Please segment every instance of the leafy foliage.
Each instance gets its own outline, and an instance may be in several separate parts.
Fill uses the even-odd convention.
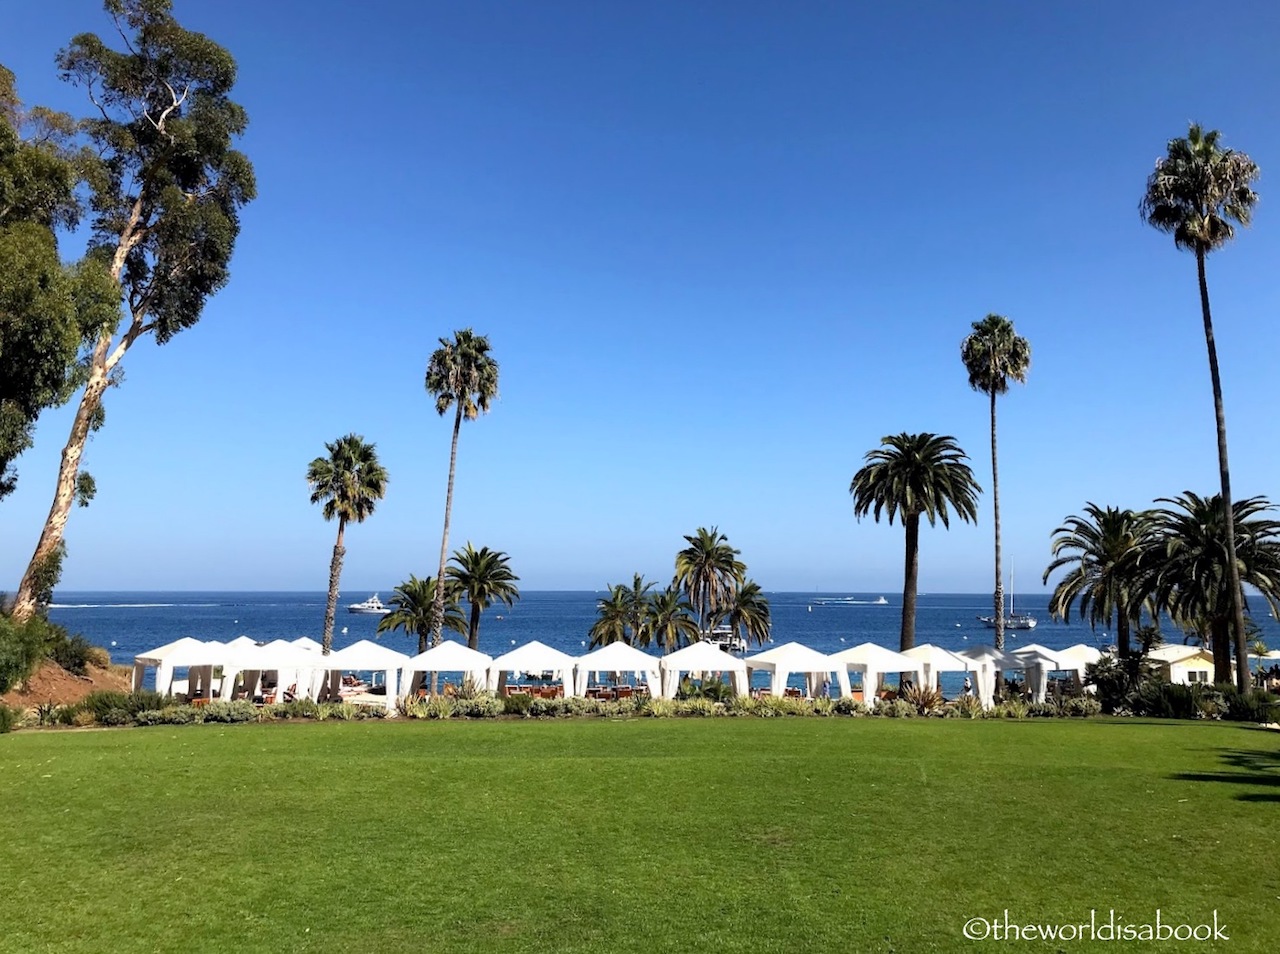
[[[510,607],[521,597],[516,584],[520,578],[511,571],[508,554],[483,547],[476,551],[469,541],[463,550],[455,551],[446,573],[447,578],[456,584],[460,596],[466,598],[470,605],[470,618],[467,631],[469,648],[478,650],[481,613],[495,602],[501,602]]]
[[[418,635],[418,653],[425,652],[432,630],[436,586],[434,578],[419,579],[411,574],[410,578],[397,586],[388,602],[393,611],[382,617],[377,626],[377,633],[398,630]],[[446,597],[443,621],[444,627],[459,634],[467,634],[468,627],[458,603],[458,591],[456,586],[446,579]]]

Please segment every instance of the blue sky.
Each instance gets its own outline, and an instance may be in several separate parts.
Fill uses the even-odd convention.
[[[66,589],[324,589],[334,530],[308,502],[304,471],[326,442],[352,430],[375,442],[391,477],[388,496],[368,522],[349,531],[343,590],[349,595],[435,572],[452,422],[437,417],[422,386],[426,361],[438,338],[468,325],[489,336],[501,367],[501,400],[461,435],[451,549],[468,541],[508,551],[525,588],[599,588],[638,572],[665,581],[684,533],[717,524],[766,590],[898,591],[901,586],[902,530],[853,519],[848,482],[883,434],[924,430],[955,435],[985,488],[991,484],[986,398],[970,390],[957,353],[971,322],[992,311],[1008,315],[1034,348],[1030,380],[999,403],[1004,551],[1019,591],[1039,590],[1052,530],[1087,502],[1137,507],[1184,490],[1216,491],[1215,434],[1193,259],[1140,221],[1136,204],[1163,143],[1197,119],[1252,156],[1264,172],[1255,224],[1209,263],[1237,495],[1280,497],[1275,468],[1280,236],[1266,174],[1280,168],[1280,9],[1268,2],[1234,4],[1229,43],[1206,31],[1203,4],[955,3],[461,3],[179,2],[179,20],[225,44],[241,65],[236,95],[252,119],[242,147],[256,166],[261,197],[246,210],[230,286],[209,303],[202,321],[164,346],[136,345],[86,458],[99,498],[70,517]],[[74,32],[111,30],[96,1],[64,0],[8,10],[0,50],[26,99],[84,112],[82,93],[57,81],[52,57]],[[15,588],[47,510],[70,410],[43,419],[16,493],[0,505],[0,588]],[[990,591],[992,519],[987,496],[977,525],[922,533],[922,591]]]

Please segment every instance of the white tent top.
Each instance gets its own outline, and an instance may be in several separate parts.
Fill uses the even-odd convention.
[[[540,672],[545,671],[571,670],[576,663],[575,659],[560,651],[534,640],[493,660],[488,668],[498,671]]]
[[[409,657],[405,654],[368,640],[361,640],[343,649],[332,653],[326,658],[322,656],[324,666],[331,670],[390,670],[403,668],[409,661]]]
[[[203,642],[191,639],[191,642],[181,646],[168,653],[164,658],[165,663],[174,668],[213,665],[222,665],[235,650],[231,650],[226,644],[216,641]]]
[[[1202,652],[1202,647],[1186,645],[1162,645],[1152,649],[1148,654],[1150,658],[1166,663],[1176,663],[1195,656]]]
[[[1097,662],[1102,656],[1101,651],[1094,647],[1081,643],[1066,648],[1057,652],[1058,658],[1064,662],[1069,662],[1075,666],[1082,668],[1084,664]]]
[[[841,666],[854,666],[880,672],[919,671],[921,661],[870,642],[866,642],[834,654],[830,658]]]
[[[242,635],[226,643],[229,647],[236,648],[252,647],[257,646],[257,641],[246,635]]]
[[[981,645],[966,648],[959,651],[957,654],[980,665],[987,665],[998,670],[1010,670],[1023,669],[1032,664],[1011,654],[998,650],[992,646]]]
[[[233,655],[230,661],[241,670],[270,670],[326,668],[326,658],[319,653],[305,649],[283,640],[276,640],[261,646],[255,645],[232,650]]]
[[[402,667],[407,670],[427,672],[469,672],[487,670],[495,660],[491,657],[452,640],[444,640],[438,645],[407,660]]]
[[[613,672],[657,672],[659,668],[659,659],[643,652],[623,642],[612,642],[577,659],[577,664],[581,670],[587,670]]]
[[[902,655],[929,666],[932,672],[968,671],[971,667],[971,661],[953,652],[932,644],[922,644],[905,651]]]
[[[702,670],[740,672],[745,673],[746,667],[744,660],[725,652],[711,642],[697,641],[682,649],[661,658],[661,668],[667,671],[683,671]]]
[[[135,656],[135,664],[152,666],[156,666],[166,659],[182,650],[203,646],[202,642],[191,637],[183,637],[175,641],[139,654]]]
[[[311,650],[323,650],[322,642],[321,643],[309,637],[303,636],[292,641],[293,644]]]
[[[831,672],[839,668],[840,664],[827,655],[818,652],[797,642],[789,642],[744,659],[746,666],[751,669],[765,669],[771,671],[780,668],[790,672],[810,673]]]
[[[1030,643],[1011,650],[1013,655],[1034,654],[1056,657],[1061,652],[1058,650],[1054,650],[1037,643]]]

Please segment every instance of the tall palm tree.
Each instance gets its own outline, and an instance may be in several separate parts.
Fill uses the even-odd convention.
[[[412,573],[409,580],[402,582],[395,590],[387,604],[394,609],[379,620],[377,629],[379,633],[401,629],[407,634],[418,635],[418,653],[425,652],[433,629],[436,586],[435,578],[418,579]],[[467,624],[463,617],[457,598],[456,586],[450,585],[447,580],[444,627],[460,634],[467,633]]]
[[[724,621],[735,635],[740,634],[747,644],[762,645],[770,640],[771,614],[769,602],[756,582],[748,580],[733,588],[726,604],[717,615],[717,621]]]
[[[622,585],[609,585],[608,590],[608,597],[598,600],[597,605],[598,617],[589,632],[591,649],[611,643],[627,641],[627,623],[630,606],[627,595],[627,588]]]
[[[463,419],[474,420],[481,413],[487,413],[491,403],[498,393],[498,364],[489,354],[490,345],[486,336],[475,335],[470,328],[456,331],[453,340],[439,338],[440,346],[430,357],[425,378],[425,389],[434,397],[437,413],[442,416],[453,406],[455,411],[441,548],[437,578],[445,577],[447,552],[459,433]],[[443,594],[441,589],[436,596],[437,619],[433,627],[433,643],[438,644],[441,638],[444,611]]]
[[[902,433],[881,438],[882,448],[870,450],[865,456],[866,465],[854,474],[850,487],[855,515],[859,520],[870,512],[878,523],[883,512],[887,512],[890,524],[899,513],[905,533],[903,607],[900,634],[900,650],[914,647],[918,572],[919,528],[922,513],[933,526],[939,518],[948,529],[951,509],[965,522],[977,522],[977,496],[981,491],[969,466],[963,462],[969,459],[951,436],[941,436],[926,432],[917,434]]]
[[[730,546],[727,537],[719,532],[717,527],[707,528],[699,527],[694,534],[683,537],[690,545],[676,554],[674,583],[682,588],[697,617],[700,633],[709,633],[711,618],[727,601],[735,585],[739,585],[744,581],[746,566],[736,558],[740,552]]]
[[[1104,510],[1090,502],[1085,505],[1085,516],[1071,516],[1056,530],[1052,548],[1054,559],[1045,571],[1042,582],[1047,583],[1050,574],[1064,567],[1072,568],[1057,584],[1050,599],[1050,612],[1056,618],[1069,621],[1073,604],[1079,599],[1079,618],[1088,620],[1092,629],[1100,623],[1110,626],[1115,617],[1119,655],[1124,659],[1130,655],[1130,626],[1140,624],[1142,607],[1151,594],[1151,574],[1149,570],[1155,542],[1155,527],[1151,512],[1108,507]]]
[[[995,612],[995,645],[997,649],[1004,649],[1004,626],[1005,616],[998,472],[996,400],[998,395],[1006,393],[1011,379],[1024,384],[1032,355],[1029,342],[1015,333],[1014,325],[1007,317],[989,313],[984,319],[972,324],[972,332],[961,342],[961,357],[968,373],[971,388],[989,395],[992,473],[992,493],[994,522],[995,586],[993,599]]]
[[[1231,596],[1236,590],[1230,571],[1234,550],[1236,577],[1258,589],[1274,613],[1280,611],[1280,522],[1260,515],[1276,510],[1264,497],[1248,498],[1233,504],[1233,519],[1229,523],[1221,495],[1204,498],[1188,491],[1175,498],[1159,498],[1157,502],[1173,505],[1154,511],[1159,567],[1154,580],[1155,605],[1168,612],[1179,625],[1208,628],[1215,662],[1215,681],[1230,682],[1231,625],[1235,610]],[[1242,654],[1247,668],[1248,646]]]
[[[463,550],[455,551],[452,560],[454,564],[447,568],[447,578],[457,585],[460,592],[470,603],[470,618],[468,630],[468,647],[475,650],[479,650],[479,627],[482,612],[496,601],[502,602],[509,607],[521,597],[516,582],[520,579],[510,570],[508,554],[500,551],[492,551],[487,546],[475,551],[469,541]]]
[[[325,446],[330,456],[316,458],[309,465],[306,478],[311,491],[310,503],[322,503],[324,520],[338,519],[337,537],[331,562],[322,644],[324,655],[331,651],[340,573],[345,552],[344,535],[347,522],[361,523],[374,512],[376,503],[384,497],[388,476],[377,457],[374,444],[366,443],[360,435],[349,434]]]
[[[693,616],[693,610],[679,587],[672,585],[649,595],[649,622],[637,646],[646,647],[655,641],[666,654],[696,641],[699,635],[699,627]]]
[[[1206,254],[1223,246],[1234,237],[1234,222],[1247,227],[1258,197],[1251,187],[1259,174],[1258,166],[1244,153],[1220,147],[1218,130],[1205,131],[1197,124],[1191,124],[1187,137],[1169,140],[1166,157],[1158,159],[1139,207],[1143,218],[1156,229],[1172,233],[1176,247],[1195,253],[1204,332],[1210,369],[1216,423],[1221,495],[1224,505],[1232,632],[1236,653],[1236,682],[1240,692],[1250,687],[1244,617],[1244,600],[1235,552],[1234,511],[1231,494],[1225,415],[1205,269]]]

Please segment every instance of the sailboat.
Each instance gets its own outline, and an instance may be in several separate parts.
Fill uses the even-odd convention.
[[[1017,614],[1014,607],[1014,597],[1012,581],[1012,572],[1010,572],[1009,583],[1009,611],[1004,620],[1004,630],[1033,630],[1038,622],[1037,618],[1029,614]],[[997,619],[993,616],[980,616],[976,618],[990,629],[996,629]]]

